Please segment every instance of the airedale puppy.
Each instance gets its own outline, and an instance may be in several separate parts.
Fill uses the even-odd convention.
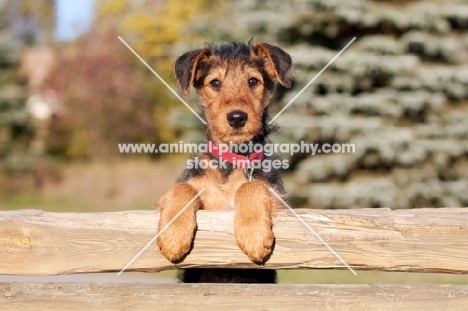
[[[180,262],[190,252],[197,226],[195,212],[200,209],[235,209],[234,231],[237,242],[241,250],[255,263],[264,263],[271,254],[275,239],[272,230],[271,213],[281,207],[281,203],[267,188],[273,188],[279,195],[284,195],[284,189],[278,171],[259,168],[251,169],[248,162],[253,158],[257,161],[268,161],[261,151],[253,154],[240,152],[236,154],[228,152],[221,155],[216,146],[223,144],[244,144],[251,143],[264,145],[269,134],[276,130],[276,125],[268,125],[269,117],[267,109],[273,95],[276,80],[285,87],[291,87],[292,60],[290,56],[278,47],[266,43],[250,42],[248,44],[236,43],[218,46],[208,45],[204,48],[188,52],[179,57],[175,64],[174,73],[183,96],[187,96],[192,85],[196,89],[200,103],[200,108],[207,123],[205,131],[210,147],[210,152],[195,155],[198,160],[214,161],[221,165],[204,169],[198,168],[187,169],[177,183],[162,198],[159,202],[160,217],[159,228],[163,228],[202,189],[207,188],[157,239],[161,253],[172,262]],[[275,282],[276,274],[275,270],[259,269],[252,270],[230,269],[188,269],[182,279],[186,282],[229,282],[270,283]],[[235,157],[248,160],[235,163],[231,160]]]

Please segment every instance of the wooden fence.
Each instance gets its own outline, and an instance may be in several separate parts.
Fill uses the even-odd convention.
[[[0,283],[0,310],[43,309],[61,310],[73,308],[82,309],[135,310],[139,309],[172,310],[424,310],[463,310],[468,308],[468,285],[310,285],[182,284],[48,283]],[[119,272],[157,233],[158,213],[147,211],[134,211],[107,213],[51,213],[34,210],[0,212],[0,274],[19,275],[52,275],[97,272]],[[468,274],[468,209],[459,208],[398,210],[382,209],[342,210],[297,210],[303,219],[356,271],[365,270],[420,272],[438,272]],[[238,249],[233,232],[233,211],[199,211],[197,215],[198,228],[193,250],[182,263],[175,265],[163,258],[154,242],[125,270],[150,272],[177,268],[200,267],[258,268]],[[274,216],[275,247],[273,254],[264,267],[279,269],[318,268],[347,269],[294,215],[285,209]]]

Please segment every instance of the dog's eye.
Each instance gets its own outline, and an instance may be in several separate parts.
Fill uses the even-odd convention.
[[[214,86],[212,87],[217,88],[221,87],[221,82],[217,79],[214,80],[210,82],[211,86]]]
[[[250,78],[248,82],[249,86],[253,86],[257,85],[259,81],[255,78]]]

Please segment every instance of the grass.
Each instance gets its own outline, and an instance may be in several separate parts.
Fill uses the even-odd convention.
[[[58,166],[57,170],[60,177],[60,182],[46,183],[41,190],[34,189],[14,195],[5,195],[0,198],[0,210],[35,209],[57,212],[103,212],[136,209],[154,209],[154,204],[174,183],[176,179],[183,169],[184,161],[170,159],[165,161],[136,160],[87,163],[76,163]]]
[[[279,270],[278,275],[279,283],[304,284],[468,284],[468,275],[463,275],[436,273],[417,273],[395,272],[367,271],[356,271],[358,275],[354,276],[349,270]]]

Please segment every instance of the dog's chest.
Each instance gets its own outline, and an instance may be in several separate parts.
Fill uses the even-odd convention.
[[[200,197],[203,203],[203,209],[207,210],[234,209],[234,198],[236,193],[240,186],[248,181],[242,169],[234,169],[225,180],[218,171],[213,169],[207,169],[203,176],[196,177],[186,182],[190,184],[198,191],[204,188],[206,189],[201,195]]]

